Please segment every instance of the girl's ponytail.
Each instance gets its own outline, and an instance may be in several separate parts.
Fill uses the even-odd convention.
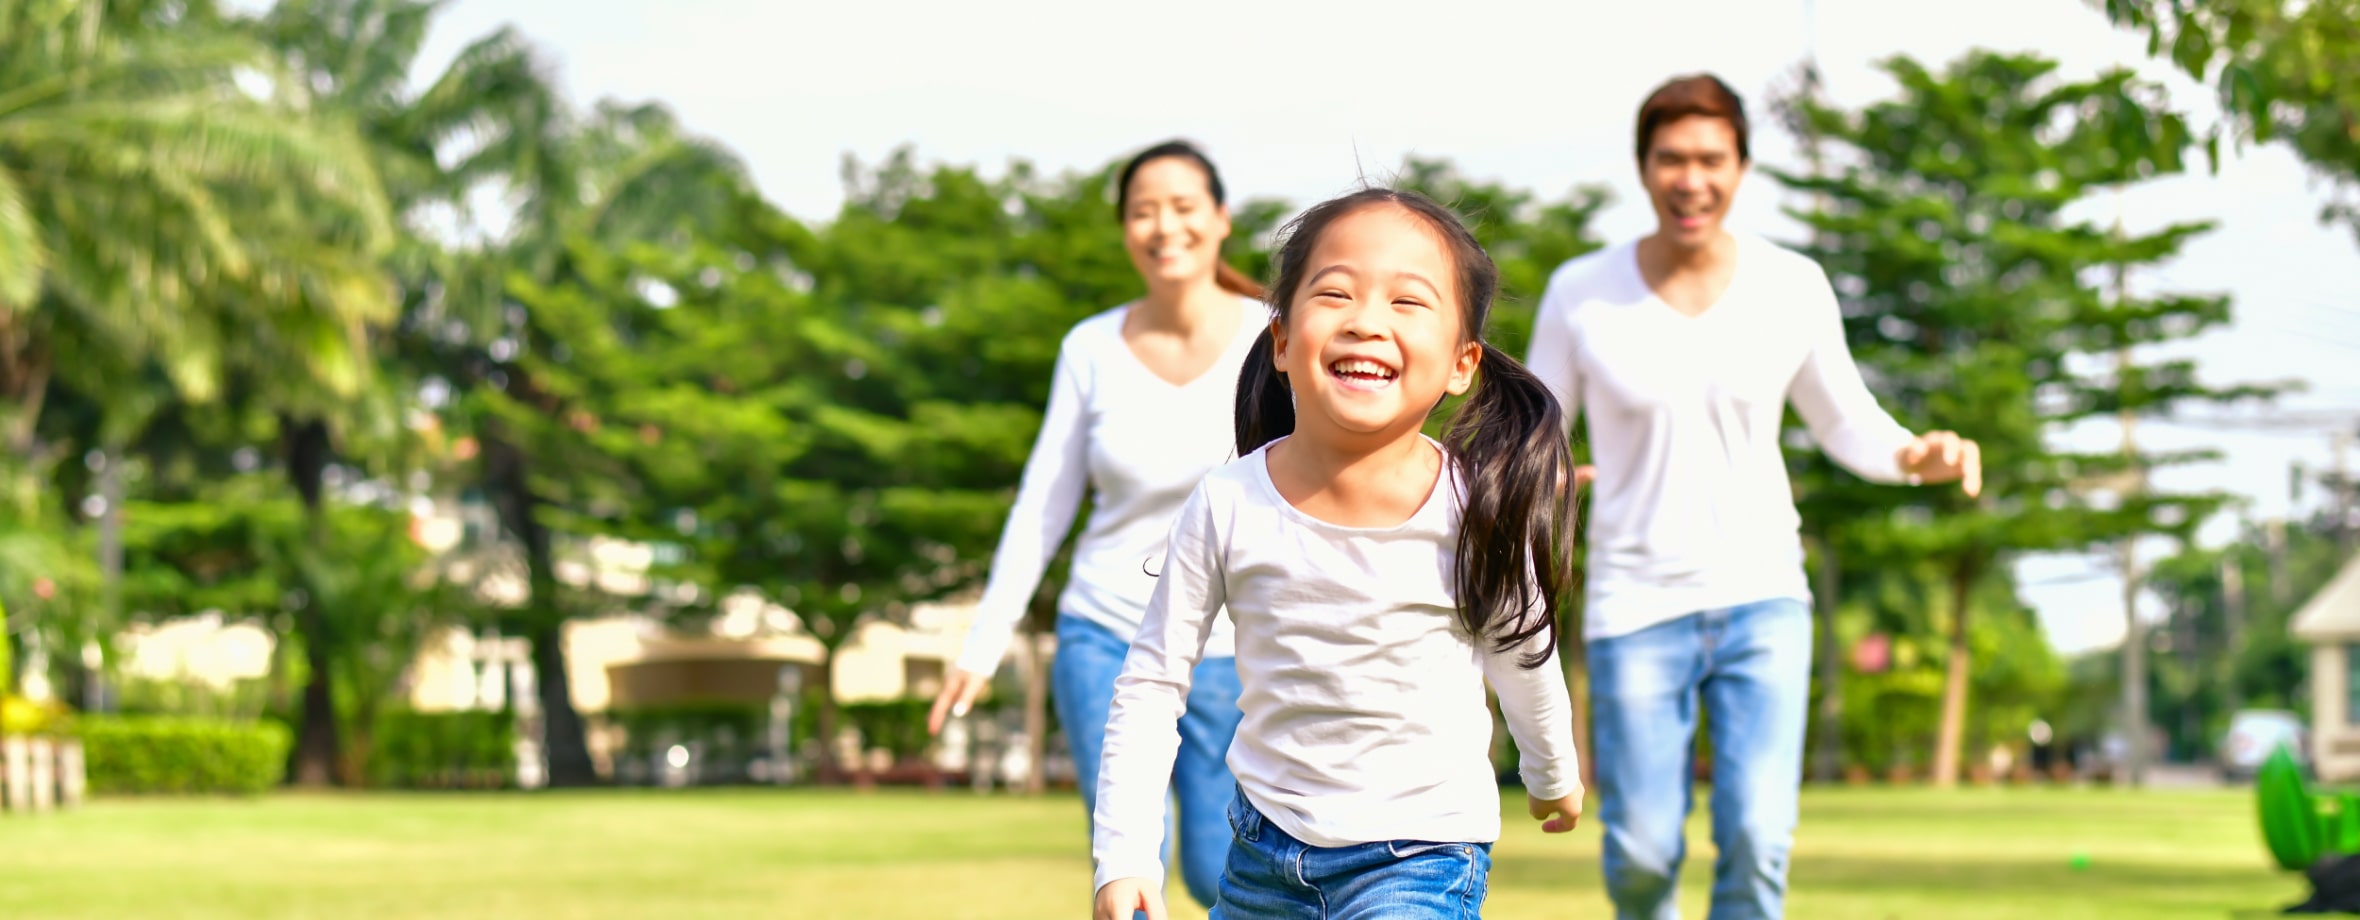
[[[1242,365],[1236,393],[1234,418],[1237,456],[1243,457],[1269,443],[1292,433],[1295,426],[1293,395],[1284,375],[1275,368],[1273,330],[1266,324]]]
[[[1520,662],[1526,668],[1540,667],[1556,649],[1560,593],[1573,582],[1572,561],[1566,534],[1574,518],[1571,451],[1559,405],[1542,381],[1508,355],[1486,342],[1481,345],[1480,380],[1458,409],[1443,435],[1466,493],[1455,575],[1460,619],[1472,636],[1491,639],[1505,652],[1545,633],[1550,641]],[[1240,391],[1242,444],[1244,392]]]

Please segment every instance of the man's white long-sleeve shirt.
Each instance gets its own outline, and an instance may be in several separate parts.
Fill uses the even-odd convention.
[[[1560,663],[1553,658],[1532,670],[1517,666],[1520,655],[1551,648],[1542,636],[1506,653],[1469,637],[1457,623],[1454,571],[1462,492],[1446,468],[1421,510],[1394,528],[1344,527],[1302,513],[1283,498],[1267,474],[1266,447],[1216,470],[1198,486],[1174,519],[1158,581],[1119,680],[1107,731],[1094,823],[1095,885],[1119,878],[1164,879],[1160,848],[1168,787],[1192,670],[1224,605],[1234,625],[1243,718],[1226,759],[1247,799],[1282,831],[1308,844],[1331,847],[1383,841],[1489,842],[1500,834],[1500,793],[1489,757],[1492,729],[1484,686],[1489,679],[1521,755],[1520,772],[1530,795],[1553,800],[1580,790],[1569,699]]]
[[[1634,242],[1574,258],[1554,272],[1541,302],[1526,364],[1554,392],[1570,424],[1577,413],[1586,416],[1596,478],[1587,492],[1589,544],[1584,632],[1594,638],[1622,635],[1691,613],[1780,597],[1808,599],[1793,495],[1780,445],[1783,408],[1790,400],[1820,448],[1839,464],[1870,481],[1901,482],[1898,453],[1913,437],[1876,403],[1847,349],[1837,300],[1823,270],[1808,258],[1753,235],[1737,234],[1737,267],[1726,293],[1700,316],[1683,315],[1658,298],[1640,273]]]

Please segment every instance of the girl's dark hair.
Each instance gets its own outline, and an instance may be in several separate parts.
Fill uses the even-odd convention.
[[[1129,187],[1137,172],[1148,163],[1167,158],[1182,158],[1194,163],[1205,175],[1211,200],[1218,206],[1226,206],[1225,188],[1217,170],[1207,156],[1195,146],[1185,141],[1171,140],[1151,147],[1134,156],[1123,168],[1118,178],[1116,210],[1118,220],[1124,219],[1128,212]],[[1224,261],[1216,259],[1215,283],[1223,289],[1242,296],[1259,299],[1263,297],[1263,288],[1256,282]]]
[[[1567,530],[1574,519],[1571,452],[1562,412],[1549,390],[1524,366],[1482,339],[1498,286],[1498,267],[1453,212],[1415,192],[1376,188],[1358,191],[1314,206],[1282,229],[1274,282],[1267,298],[1277,323],[1286,323],[1318,237],[1338,219],[1368,207],[1393,204],[1423,218],[1447,243],[1455,264],[1463,334],[1482,345],[1478,381],[1447,427],[1443,440],[1465,499],[1454,577],[1461,625],[1479,641],[1490,637],[1503,652],[1546,633],[1548,649],[1525,657],[1520,664],[1530,669],[1546,662],[1556,647],[1560,593],[1574,581]],[[1273,335],[1266,329],[1243,366],[1236,398],[1235,446],[1241,457],[1294,431],[1295,415],[1291,388],[1275,364]]]

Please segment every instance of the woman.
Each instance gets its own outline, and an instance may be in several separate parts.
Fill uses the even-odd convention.
[[[1121,172],[1117,208],[1127,250],[1147,289],[1144,297],[1080,321],[1062,341],[1047,410],[963,652],[950,670],[929,719],[937,732],[947,715],[963,715],[999,663],[1050,559],[1066,536],[1086,490],[1093,508],[1074,549],[1069,582],[1060,594],[1050,691],[1075,761],[1085,813],[1095,809],[1100,756],[1115,682],[1155,585],[1172,516],[1204,475],[1231,458],[1234,395],[1241,365],[1269,318],[1259,287],[1221,261],[1221,246],[1232,230],[1221,179],[1209,159],[1191,145],[1174,141],[1142,151]],[[1236,784],[1223,760],[1240,718],[1232,632],[1226,616],[1217,618],[1203,661],[1195,667],[1170,787],[1178,799],[1179,862],[1190,894],[1207,907],[1215,900],[1231,834],[1225,818]]]

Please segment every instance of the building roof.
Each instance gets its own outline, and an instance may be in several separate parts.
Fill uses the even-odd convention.
[[[2298,638],[2311,642],[2360,640],[2360,555],[2347,561],[2335,576],[2296,613],[2288,629]]]

